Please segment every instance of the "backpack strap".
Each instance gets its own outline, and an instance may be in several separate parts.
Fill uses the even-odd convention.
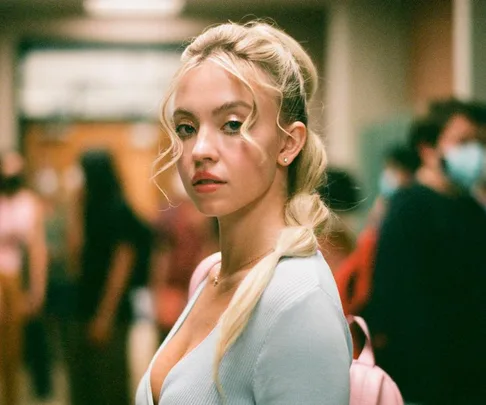
[[[217,264],[221,261],[221,252],[217,252],[202,260],[196,268],[192,274],[189,286],[189,291],[188,293],[189,299],[191,298],[198,287],[203,281],[207,276],[210,270]]]
[[[359,362],[371,366],[375,366],[375,359],[372,346],[371,341],[369,330],[367,325],[364,319],[358,316],[348,315],[347,320],[350,325],[354,323],[358,325],[364,334],[366,339],[365,344],[357,360]]]
[[[349,315],[347,318],[349,324],[356,324],[362,331],[366,339],[365,344],[358,358],[354,360],[350,369],[352,384],[353,385],[351,403],[363,405],[375,405],[380,403],[381,387],[383,382],[384,374],[381,369],[375,366],[375,360],[371,342],[369,330],[364,319],[357,316]],[[366,367],[366,371],[362,370]]]

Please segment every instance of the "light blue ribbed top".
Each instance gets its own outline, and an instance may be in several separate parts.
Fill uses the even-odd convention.
[[[312,405],[347,405],[349,401],[349,369],[352,357],[352,345],[348,326],[343,314],[337,289],[331,272],[320,252],[308,258],[283,258],[278,264],[274,275],[257,305],[246,328],[234,344],[223,357],[219,373],[226,400],[220,398],[213,380],[213,364],[219,329],[219,323],[201,343],[182,358],[171,370],[163,383],[158,405]],[[137,390],[136,405],[153,405],[150,381],[150,373],[155,359],[179,329],[187,317],[205,285],[203,281],[169,334],[156,353]]]

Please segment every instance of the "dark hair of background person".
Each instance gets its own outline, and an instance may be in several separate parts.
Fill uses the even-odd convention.
[[[463,115],[473,122],[479,125],[486,125],[486,104],[478,101],[463,101],[452,98],[450,99],[432,101],[429,106],[428,115],[442,125],[445,126],[448,120],[455,115]]]
[[[85,243],[88,244],[97,240],[108,240],[114,231],[112,222],[117,220],[114,217],[126,203],[115,167],[113,159],[110,153],[104,150],[90,150],[83,153],[80,160],[81,165],[84,177],[84,192],[83,197],[84,201],[83,216]]]
[[[112,156],[108,151],[102,150],[92,150],[84,153],[81,158],[81,164],[85,178],[85,193],[86,201],[92,202],[103,203],[107,198],[112,199],[123,199],[123,195],[118,176],[116,172]]]
[[[413,174],[419,168],[420,164],[420,160],[417,155],[409,146],[405,145],[396,145],[386,150],[384,157],[385,163],[390,163]]]
[[[3,174],[3,169],[4,161],[8,158],[9,154],[13,154],[18,155],[18,159],[23,159],[22,155],[18,154],[18,151],[12,150],[0,154],[0,193],[5,195],[10,196],[14,194],[21,189],[26,187],[24,175],[22,166],[20,171],[13,174],[7,176]]]
[[[109,151],[99,149],[87,151],[81,157],[80,163],[83,170],[85,179],[84,186],[84,230],[87,243],[98,241],[105,241],[110,240],[114,237],[122,239],[131,240],[136,246],[138,252],[131,281],[131,286],[143,285],[147,284],[148,270],[148,259],[152,236],[152,229],[133,210],[125,197],[115,165],[114,159]]]
[[[445,125],[436,119],[431,117],[427,117],[425,118],[419,118],[412,123],[409,134],[409,146],[416,157],[420,162],[419,147],[422,145],[427,145],[432,147],[436,146]]]
[[[83,170],[84,178],[84,228],[86,243],[93,241],[110,231],[107,227],[107,219],[112,217],[114,211],[118,211],[120,207],[126,203],[115,168],[112,156],[108,151],[102,150],[91,150],[84,153],[81,157],[81,166]]]
[[[329,167],[326,171],[326,180],[322,185],[317,188],[317,191],[326,205],[333,211],[352,211],[359,207],[360,200],[360,195],[357,183],[351,174],[347,171],[341,169]]]

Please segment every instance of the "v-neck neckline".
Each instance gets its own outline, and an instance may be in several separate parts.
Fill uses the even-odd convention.
[[[200,283],[189,303],[167,337],[156,352],[148,368],[148,391],[147,395],[150,397],[149,404],[151,405],[159,405],[165,387],[170,376],[181,363],[189,357],[211,337],[219,325],[219,319],[215,326],[208,334],[205,338],[178,360],[169,371],[165,377],[160,390],[157,403],[154,404],[152,387],[151,382],[151,378],[153,366],[159,356],[167,345],[177,333],[183,325],[208,282],[208,276]],[[210,266],[213,268],[219,261]]]

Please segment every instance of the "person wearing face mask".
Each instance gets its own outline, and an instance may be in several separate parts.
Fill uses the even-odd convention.
[[[34,194],[24,187],[22,175],[23,159],[18,153],[10,152],[2,156],[0,160],[0,395],[0,403],[4,404],[15,405],[19,404],[19,376],[21,363],[23,327],[25,321],[34,317],[40,312],[44,302],[46,283],[47,253],[43,223],[43,214],[40,201],[36,198]],[[24,251],[28,260],[28,270],[29,274],[28,291],[24,293],[22,285],[22,272]]]
[[[439,101],[432,103],[430,107],[430,115],[436,120],[444,125],[448,124],[447,129],[451,135],[454,131],[468,133],[474,132],[474,137],[463,137],[457,145],[450,146],[443,154],[441,163],[445,172],[455,185],[474,194],[476,189],[481,185],[486,176],[486,153],[485,149],[486,141],[486,105],[479,102],[464,103],[453,99],[454,100]]]
[[[373,293],[365,313],[373,336],[378,364],[386,370],[397,383],[407,403],[430,405],[436,404],[471,405],[483,403],[486,393],[483,382],[485,357],[482,347],[486,338],[485,302],[486,228],[486,213],[472,196],[471,188],[479,176],[483,158],[482,150],[477,143],[478,117],[468,104],[455,102],[443,106],[442,115],[433,110],[426,118],[419,119],[413,124],[409,135],[410,145],[420,159],[415,184],[399,192],[391,200],[380,231],[373,282]]]

